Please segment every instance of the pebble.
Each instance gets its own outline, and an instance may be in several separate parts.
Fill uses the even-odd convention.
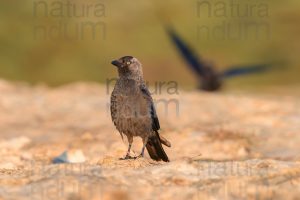
[[[86,161],[85,157],[82,151],[83,150],[75,149],[77,150],[73,150],[65,151],[60,155],[54,158],[52,161],[54,164],[65,163],[82,163]]]

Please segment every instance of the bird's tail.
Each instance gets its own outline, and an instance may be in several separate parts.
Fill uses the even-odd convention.
[[[162,160],[166,162],[169,162],[169,159],[162,146],[161,139],[157,131],[154,132],[156,133],[152,136],[150,136],[146,145],[146,147],[150,157],[154,160],[158,161]],[[171,145],[167,145],[165,146],[169,146]],[[170,144],[169,141],[168,144]],[[165,141],[165,138],[164,139]]]

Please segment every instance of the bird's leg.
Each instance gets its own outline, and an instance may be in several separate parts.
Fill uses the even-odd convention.
[[[127,152],[124,158],[121,158],[121,160],[130,159],[135,158],[130,156],[130,152],[133,141],[133,137],[128,137],[128,141],[129,143]]]
[[[137,157],[135,158],[144,157],[144,151],[148,141],[148,137],[144,137],[146,138],[143,138],[143,146],[141,152],[141,154]]]
[[[129,143],[127,152],[125,158],[126,159],[127,159],[131,158],[130,154],[130,150],[132,145],[133,144]]]

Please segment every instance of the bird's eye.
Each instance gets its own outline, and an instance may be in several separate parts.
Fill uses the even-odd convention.
[[[128,60],[126,64],[129,65],[132,63],[129,61]]]

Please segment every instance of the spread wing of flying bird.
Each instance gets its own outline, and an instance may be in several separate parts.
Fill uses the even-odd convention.
[[[180,53],[183,58],[188,64],[191,69],[199,76],[203,76],[205,75],[204,64],[201,60],[196,54],[189,46],[186,42],[183,41],[183,40],[175,31],[171,26],[167,26],[166,30],[167,30],[168,35],[170,38],[172,42]]]
[[[279,63],[273,63],[263,64],[249,65],[237,67],[231,67],[223,72],[218,72],[215,70],[215,66],[207,63],[199,57],[196,53],[175,31],[172,26],[168,25],[167,24],[166,29],[167,33],[171,41],[179,52],[180,54],[187,63],[189,68],[193,70],[196,74],[200,84],[200,88],[207,91],[214,91],[220,89],[222,85],[222,80],[228,78],[236,77],[236,76],[252,74],[256,73],[260,73],[268,71],[274,68],[275,65],[282,65]]]
[[[222,78],[231,78],[236,76],[252,74],[257,73],[267,72],[265,71],[270,70],[274,67],[273,64],[256,64],[258,65],[254,65],[240,66],[230,67],[229,69],[224,71],[224,72],[220,74]]]

